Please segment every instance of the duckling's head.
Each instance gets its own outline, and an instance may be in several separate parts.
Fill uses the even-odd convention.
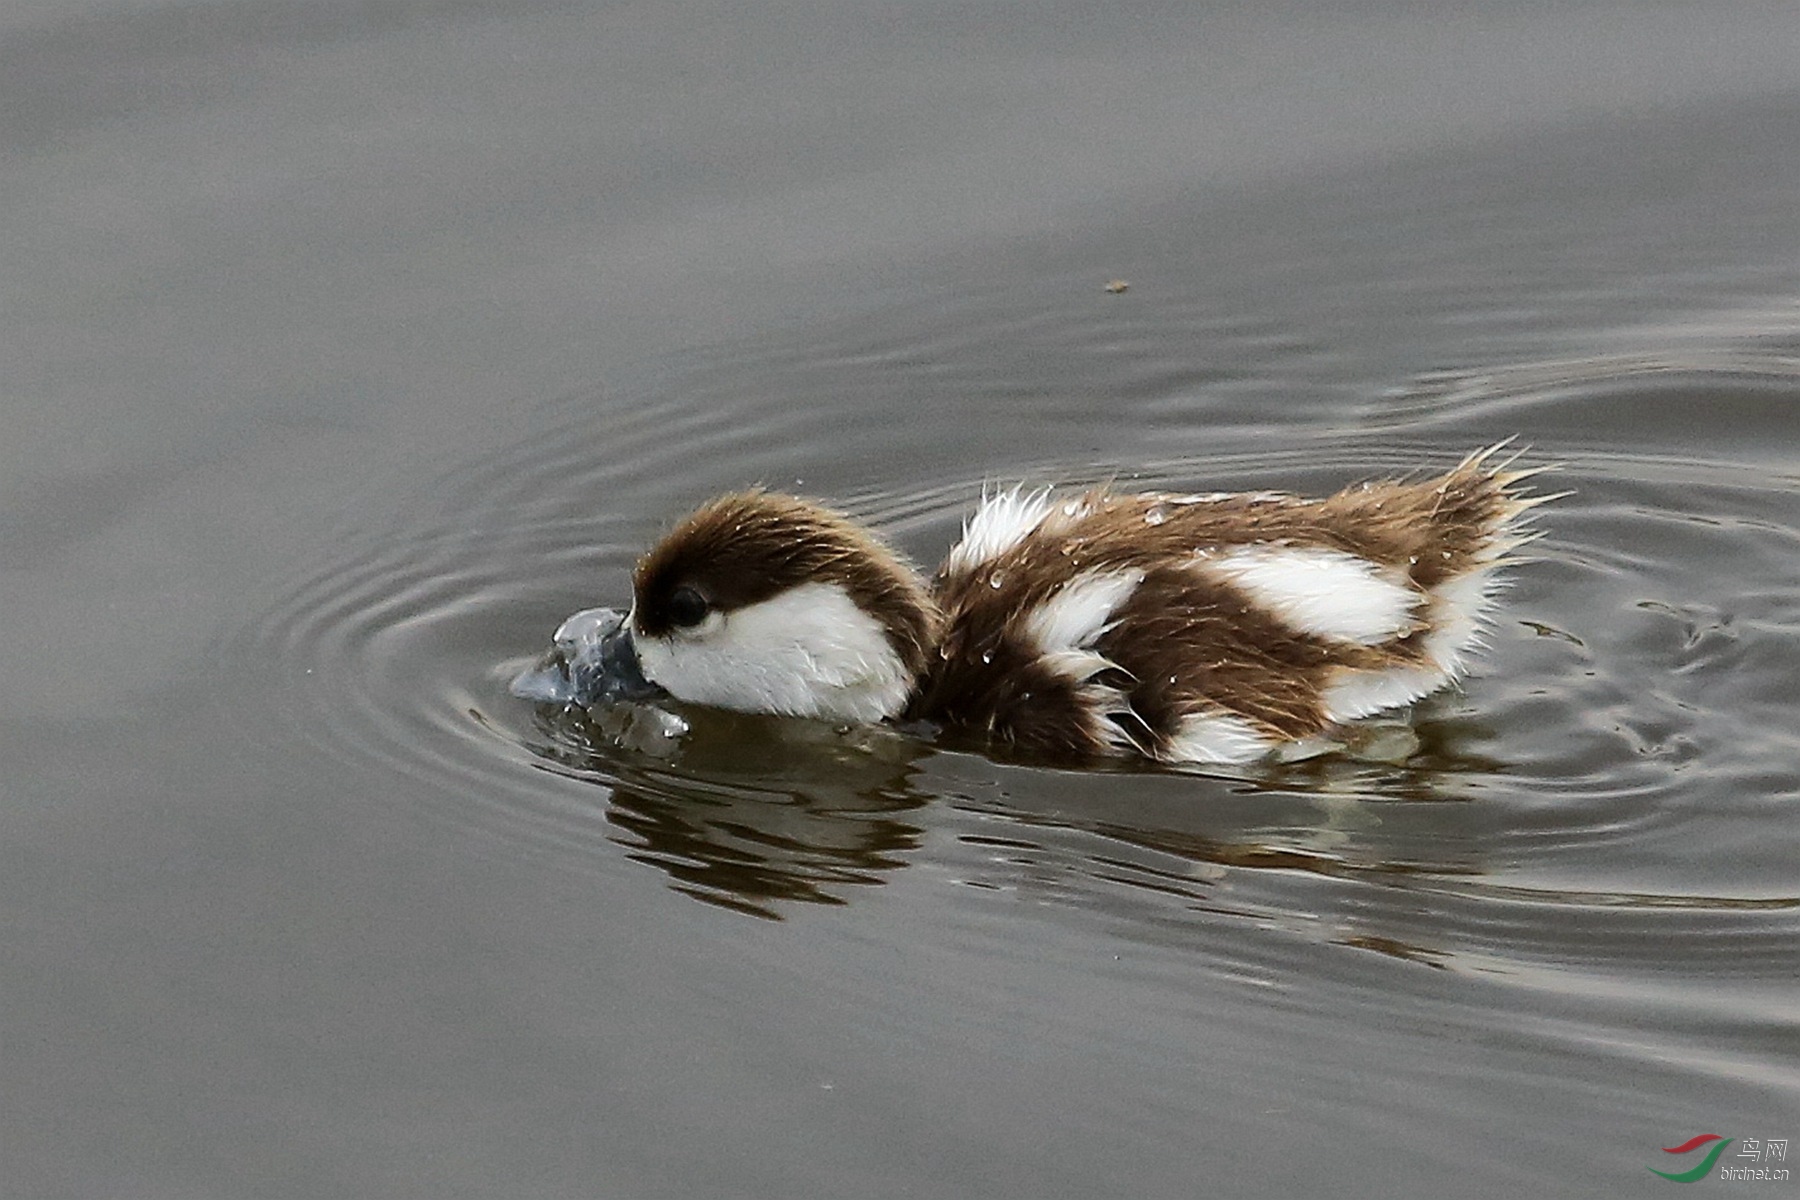
[[[719,497],[685,518],[637,564],[633,578],[634,604],[624,626],[644,677],[679,700],[743,711],[872,723],[902,711],[936,641],[941,619],[914,569],[881,541],[840,514],[808,500],[755,489]]]

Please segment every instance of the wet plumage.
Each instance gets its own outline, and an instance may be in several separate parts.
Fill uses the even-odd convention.
[[[930,583],[875,536],[815,502],[757,490],[721,497],[683,520],[636,568],[630,630],[646,676],[682,701],[858,722],[905,716],[973,730],[1026,753],[1056,760],[1133,753],[1165,761],[1242,762],[1287,745],[1325,738],[1340,724],[1415,701],[1461,676],[1477,647],[1499,569],[1525,540],[1524,514],[1547,498],[1522,495],[1517,485],[1534,471],[1510,469],[1490,449],[1431,479],[1367,483],[1319,500],[1276,494],[1167,495],[1013,490],[987,496]]]

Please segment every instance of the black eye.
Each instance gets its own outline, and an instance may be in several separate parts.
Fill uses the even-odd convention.
[[[702,622],[711,609],[705,597],[693,587],[684,585],[675,589],[670,595],[666,604],[666,614],[673,625],[683,628],[691,628]]]

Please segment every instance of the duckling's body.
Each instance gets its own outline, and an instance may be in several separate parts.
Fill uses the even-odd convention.
[[[1433,479],[1368,483],[1319,500],[1274,494],[1183,495],[1007,491],[986,497],[929,585],[886,545],[842,516],[809,501],[755,490],[719,498],[683,520],[637,567],[628,630],[645,677],[681,700],[743,710],[865,722],[905,716],[978,731],[1027,754],[1060,759],[1136,754],[1167,762],[1236,763],[1329,736],[1334,726],[1423,698],[1461,675],[1478,641],[1498,569],[1524,540],[1520,518],[1542,498],[1523,498],[1512,487],[1530,473],[1492,465],[1490,450]]]
[[[1499,566],[1520,537],[1511,527],[1529,504],[1506,491],[1511,478],[1472,458],[1445,476],[1413,483],[1375,482],[1319,500],[1272,494],[1175,496],[1093,493],[1063,500],[1041,493],[990,500],[937,576],[934,597],[948,619],[938,657],[912,705],[914,715],[986,729],[1026,750],[1054,753],[1136,752],[1167,761],[1240,762],[1328,732],[1332,726],[1415,701],[1459,677],[1476,646]]]

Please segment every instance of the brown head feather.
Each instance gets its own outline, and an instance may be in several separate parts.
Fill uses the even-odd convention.
[[[766,600],[790,588],[808,583],[838,583],[857,605],[880,621],[901,662],[915,678],[924,668],[930,648],[935,644],[941,617],[914,570],[882,541],[841,514],[812,501],[757,489],[720,496],[689,515],[637,564],[633,575],[637,631],[652,637],[666,635],[674,625],[668,611],[671,596],[681,587],[696,589],[712,608],[727,612]]]

